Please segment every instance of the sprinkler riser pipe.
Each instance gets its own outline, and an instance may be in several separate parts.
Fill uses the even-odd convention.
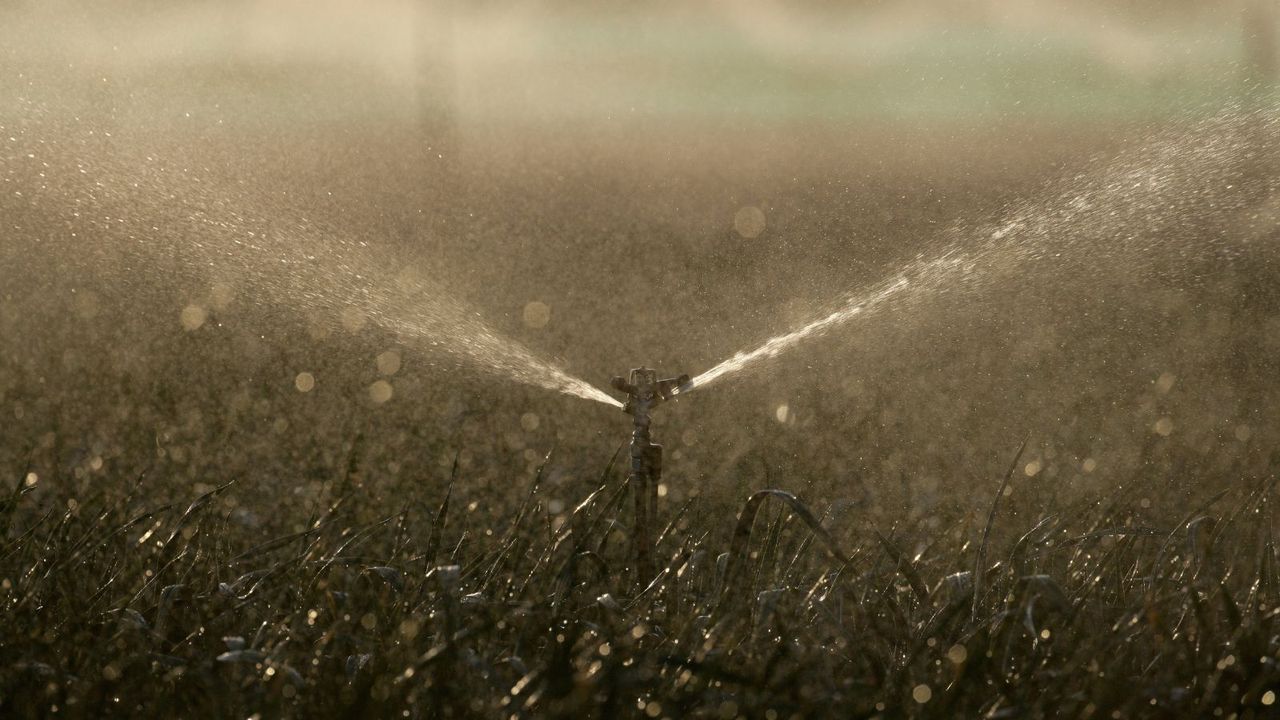
[[[657,487],[661,478],[662,462],[662,446],[653,442],[650,431],[652,410],[659,404],[676,396],[680,387],[688,383],[688,375],[662,380],[658,379],[656,371],[642,367],[631,370],[629,379],[614,377],[611,382],[612,387],[628,395],[622,411],[632,415],[633,427],[630,450],[631,470],[628,481],[633,490],[635,501],[635,524],[633,539],[636,579],[638,585],[649,581],[654,574],[653,551],[653,527],[657,517]]]

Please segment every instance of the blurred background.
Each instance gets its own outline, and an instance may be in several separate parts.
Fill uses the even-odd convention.
[[[0,395],[6,420],[5,463],[84,483],[160,468],[185,493],[229,476],[250,478],[233,496],[262,513],[283,488],[313,504],[342,469],[357,466],[373,497],[393,497],[404,483],[440,485],[456,456],[475,496],[500,495],[558,445],[552,474],[570,500],[588,490],[629,429],[616,409],[505,382],[431,350],[466,337],[407,338],[295,292],[297,304],[255,290],[268,264],[237,256],[232,237],[289,228],[334,261],[315,273],[315,296],[352,285],[351,257],[375,258],[369,288],[413,268],[494,328],[598,386],[636,364],[692,374],[820,314],[835,299],[882,281],[907,261],[1054,189],[1056,183],[1160,133],[1236,108],[1270,107],[1278,74],[1280,10],[1267,0],[716,2],[141,1],[102,3],[0,1],[0,122],[7,236],[0,254]],[[1026,294],[965,312],[883,319],[818,342],[664,411],[657,433],[668,444],[668,500],[772,485],[894,512],[970,506],[970,489],[1001,473],[1024,436],[1031,437],[1022,480],[1094,488],[1192,466],[1222,482],[1273,467],[1276,318],[1269,249],[1225,269],[1213,264],[1094,297],[1093,270],[1043,274]],[[1254,212],[1195,232],[1273,242],[1276,216]],[[1275,173],[1251,168],[1244,208],[1274,208]],[[209,261],[194,248],[217,248],[225,262]]]
[[[523,2],[366,2],[261,0],[254,2],[126,2],[105,6],[70,2],[5,2],[5,50],[9,60],[39,73],[82,74],[108,86],[83,101],[124,123],[157,120],[148,99],[174,112],[212,112],[228,122],[367,122],[369,118],[452,127],[465,145],[479,126],[578,124],[622,126],[667,123],[721,128],[812,122],[962,126],[993,122],[1091,123],[1140,118],[1230,99],[1251,79],[1275,80],[1277,9],[1266,0],[1077,2],[991,0],[933,1],[647,3]]]

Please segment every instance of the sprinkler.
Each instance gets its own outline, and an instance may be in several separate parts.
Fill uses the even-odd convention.
[[[612,387],[628,396],[622,410],[633,417],[633,431],[630,448],[631,470],[629,481],[633,489],[635,501],[635,529],[633,543],[636,564],[637,582],[647,582],[653,575],[653,550],[652,524],[656,518],[657,487],[661,476],[662,458],[662,446],[652,442],[650,434],[651,412],[657,405],[678,395],[681,387],[689,382],[688,374],[659,381],[657,371],[643,367],[631,369],[629,380],[618,377],[611,378]]]

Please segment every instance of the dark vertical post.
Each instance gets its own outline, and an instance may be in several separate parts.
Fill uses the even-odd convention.
[[[657,520],[658,485],[662,470],[662,446],[652,442],[650,431],[651,412],[661,402],[675,397],[679,388],[689,382],[688,374],[659,381],[656,371],[641,367],[632,369],[629,380],[615,376],[610,383],[617,390],[628,395],[622,410],[633,416],[633,431],[630,448],[631,470],[628,480],[634,494],[634,518],[633,547],[635,583],[640,586],[654,577],[654,524]]]
[[[655,458],[660,469],[662,447],[652,443],[649,431],[650,417],[647,411],[635,413],[631,449],[632,468],[630,482],[634,493],[635,525],[633,538],[637,584],[643,584],[653,577],[653,549],[652,524],[656,515],[656,495]]]

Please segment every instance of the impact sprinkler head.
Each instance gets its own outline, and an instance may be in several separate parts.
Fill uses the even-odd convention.
[[[689,375],[659,380],[656,370],[641,367],[631,370],[629,379],[614,377],[611,381],[611,386],[628,396],[622,410],[632,415],[634,427],[630,445],[631,469],[629,480],[635,497],[635,526],[633,537],[635,563],[634,573],[637,584],[646,583],[653,575],[652,540],[657,511],[657,487],[661,476],[662,458],[662,446],[652,442],[649,431],[651,412],[655,406],[678,395],[680,387],[689,383]]]
[[[657,370],[642,367],[631,369],[629,380],[616,376],[611,379],[611,387],[629,396],[623,407],[623,411],[636,417],[647,416],[652,408],[663,401],[673,399],[679,392],[681,387],[689,383],[689,375],[685,374],[678,377],[659,380]]]

